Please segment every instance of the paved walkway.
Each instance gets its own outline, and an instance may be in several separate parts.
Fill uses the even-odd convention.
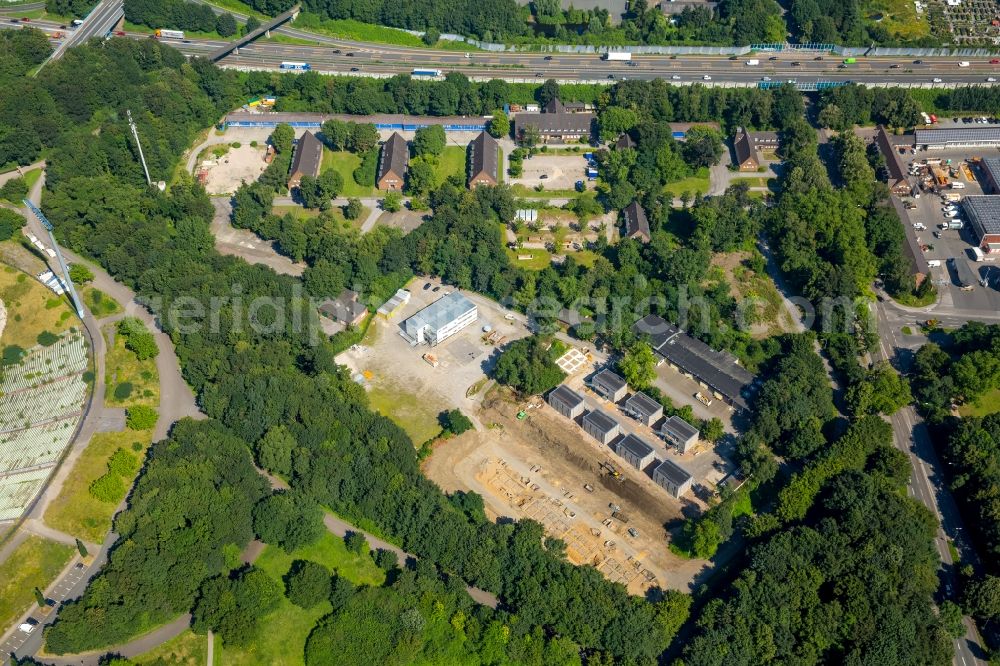
[[[39,168],[44,168],[47,163],[43,160],[26,166],[19,167],[8,172],[0,173],[0,186],[4,185],[9,181],[23,176],[27,172]]]

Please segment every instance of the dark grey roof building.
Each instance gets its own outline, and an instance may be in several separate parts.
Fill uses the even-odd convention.
[[[532,127],[538,132],[539,137],[542,141],[555,140],[573,140],[591,136],[596,117],[593,112],[588,111],[580,112],[570,112],[562,102],[557,99],[552,99],[544,106],[544,113],[518,113],[514,120],[515,133],[518,137],[522,137],[527,128]]]
[[[592,377],[591,384],[598,393],[607,399],[616,403],[622,400],[625,396],[627,392],[627,384],[623,378],[617,374],[609,370],[603,370]]]
[[[653,349],[657,354],[682,371],[690,374],[705,384],[729,404],[741,411],[748,407],[745,396],[751,389],[755,380],[754,375],[741,366],[736,358],[727,352],[715,350],[656,315],[648,315],[634,325],[634,331],[641,336],[647,336]]]
[[[677,447],[681,453],[686,453],[697,444],[699,437],[699,430],[680,417],[673,415],[662,423],[659,430],[661,434],[667,442]]]
[[[622,133],[615,143],[615,149],[635,148],[637,144],[633,138],[627,133]]]
[[[940,149],[956,147],[983,147],[1000,145],[1000,126],[986,126],[988,127],[925,129],[916,129],[914,133],[915,137],[915,146],[927,149]]]
[[[499,178],[499,145],[495,139],[484,130],[469,144],[468,169],[468,187],[471,189],[479,185],[497,185]]]
[[[635,238],[643,242],[649,242],[651,238],[649,222],[645,212],[641,205],[634,200],[622,210],[625,221],[626,237],[631,238]]]
[[[574,419],[583,413],[585,405],[583,397],[563,384],[550,391],[548,398],[548,404],[559,413],[567,418]]]
[[[671,460],[664,460],[653,470],[652,475],[653,481],[668,491],[673,497],[678,498],[687,492],[693,484],[693,476]]]
[[[320,313],[333,320],[349,325],[356,325],[361,322],[368,311],[367,307],[359,301],[359,295],[351,290],[345,290],[335,299],[328,299],[319,306]]]
[[[660,419],[663,414],[663,406],[658,402],[642,392],[637,392],[628,398],[625,404],[625,412],[640,422],[647,426],[651,425]]]
[[[318,177],[322,161],[323,145],[312,132],[306,131],[297,141],[294,152],[289,179],[287,184],[289,191],[299,186],[303,176]]]
[[[409,152],[407,141],[399,134],[394,132],[382,147],[378,168],[376,184],[379,189],[386,190],[402,190],[408,168]]]
[[[607,445],[618,436],[619,430],[619,423],[609,416],[600,410],[594,410],[587,413],[583,418],[582,424],[585,431],[593,437],[603,444]]]
[[[1000,194],[1000,158],[994,157],[984,157],[980,162],[980,166],[985,176],[984,191],[989,194]]]
[[[983,252],[995,252],[1000,251],[1000,195],[975,195],[963,197],[962,205],[974,236]]]
[[[629,434],[615,445],[616,454],[628,461],[631,465],[637,469],[642,470],[651,464],[655,459],[654,451],[652,447],[634,434]]]
[[[894,194],[903,195],[909,194],[911,190],[910,184],[904,167],[900,158],[899,147],[893,144],[891,137],[885,127],[881,125],[877,128],[876,139],[876,144],[885,158],[888,176],[888,187]]]

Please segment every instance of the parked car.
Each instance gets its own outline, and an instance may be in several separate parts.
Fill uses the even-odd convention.
[[[672,80],[680,80],[682,76],[674,74],[676,75],[672,75]]]
[[[712,78],[711,76],[706,74],[707,75],[703,75],[703,80],[708,81],[712,80]]]
[[[941,83],[943,79],[939,78],[936,77],[932,79],[933,84],[934,83]]]

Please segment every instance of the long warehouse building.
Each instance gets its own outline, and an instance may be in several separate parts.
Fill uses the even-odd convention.
[[[914,143],[917,148],[922,148],[927,150],[953,148],[1000,146],[1000,126],[983,126],[985,127],[925,129],[916,129]]]
[[[392,131],[411,131],[433,125],[442,125],[446,131],[478,132],[485,130],[489,119],[481,116],[413,116],[398,114],[377,114],[365,116],[342,114],[327,114],[311,112],[238,112],[228,113],[223,124],[228,127],[248,127],[273,128],[285,122],[294,128],[319,129],[325,121],[330,119],[358,123],[373,123],[378,130]]]

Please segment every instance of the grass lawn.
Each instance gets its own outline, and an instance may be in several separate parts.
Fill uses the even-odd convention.
[[[57,497],[48,507],[44,516],[44,522],[54,528],[93,543],[100,543],[109,529],[116,505],[99,501],[89,494],[89,485],[106,472],[108,460],[119,448],[123,448],[142,458],[151,441],[152,431],[125,431],[121,432],[96,433],[80,456]],[[143,449],[136,453],[132,445],[138,441]],[[126,479],[127,486],[131,484],[132,479]]]
[[[596,253],[590,250],[582,250],[572,254],[577,264],[589,268],[593,266],[598,256]]]
[[[930,25],[927,13],[917,14],[913,1],[908,0],[873,0],[866,5],[866,17],[873,26],[876,22],[885,29],[891,37],[901,40],[913,40],[930,35]]]
[[[82,290],[82,299],[95,318],[98,319],[119,313],[123,309],[114,299],[92,286],[87,285]]]
[[[1000,411],[1000,388],[989,391],[978,399],[978,401],[967,403],[959,407],[958,411],[961,415],[966,417],[971,416],[982,417]]]
[[[295,21],[295,28],[336,37],[358,41],[373,42],[410,47],[426,47],[421,38],[401,30],[383,26],[365,23],[350,19],[324,19],[308,12],[302,12]]]
[[[778,184],[776,179],[762,176],[747,176],[743,177],[738,177],[731,179],[730,184],[734,185],[742,181],[744,181],[751,187],[767,188],[773,192],[777,191]]]
[[[467,157],[467,152],[465,147],[457,146],[446,146],[442,155],[437,158],[437,164],[434,169],[436,178],[436,183],[440,186],[450,175],[457,175],[464,178],[466,173]]]
[[[324,146],[321,172],[332,167],[342,176],[344,187],[341,197],[370,197],[374,195],[375,187],[361,186],[355,181],[353,175],[354,170],[360,165],[362,160],[360,156],[346,151],[332,151]]]
[[[508,248],[506,250],[511,264],[515,266],[529,270],[542,270],[551,264],[551,255],[546,249],[527,249],[513,250]],[[519,259],[520,256],[527,256],[530,255],[531,259]]]
[[[207,637],[198,635],[189,629],[148,652],[130,659],[135,663],[140,665],[151,664],[167,664],[179,666],[204,666],[207,662]]]
[[[319,45],[317,41],[295,37],[273,32],[270,38],[262,38],[258,41],[284,44],[303,45],[314,46]]]
[[[46,540],[30,534],[25,541],[15,549],[0,567],[0,626],[7,627],[23,612],[36,603],[33,591],[35,587],[44,590],[56,577],[69,560],[75,550],[73,547]]]
[[[30,190],[37,182],[40,178],[42,174],[42,169],[33,169],[26,172],[23,177]]]
[[[44,331],[60,334],[79,323],[69,305],[66,295],[59,297],[32,277],[10,266],[3,266],[0,272],[0,297],[7,310],[7,324],[3,332],[2,346],[15,345],[28,349],[36,345],[38,335]]]
[[[669,183],[664,186],[664,192],[670,194],[675,197],[679,197],[683,191],[688,191],[692,196],[699,192],[703,194],[708,192],[710,185],[708,168],[703,167],[694,175],[673,183]]]
[[[438,414],[445,408],[434,409],[423,396],[418,396],[404,391],[394,384],[376,382],[372,382],[372,387],[368,394],[369,403],[372,408],[392,420],[405,430],[415,445],[418,446],[440,434],[442,428],[438,422]]]
[[[224,647],[224,657],[217,662],[229,666],[249,666],[259,664],[286,666],[299,666],[304,664],[304,647],[308,636],[316,622],[330,611],[329,602],[324,602],[310,609],[302,609],[284,598],[279,607],[262,620],[257,640],[248,647]],[[377,586],[384,582],[384,574],[368,555],[360,556],[347,551],[341,538],[326,532],[318,542],[289,554],[274,546],[268,546],[254,564],[280,583],[295,559],[306,559],[323,564],[357,584]]]
[[[254,16],[263,21],[270,20],[270,16],[255,10],[245,3],[238,0],[211,0],[208,4],[225,9],[237,14],[248,15]]]
[[[155,359],[139,361],[133,352],[125,348],[124,337],[115,331],[116,323],[106,324],[103,330],[107,344],[106,366],[106,392],[105,401],[108,406],[129,406],[138,404],[157,407],[159,403],[159,382]],[[124,383],[130,383],[133,387],[131,393],[126,397],[116,397],[117,387]],[[113,343],[110,341],[113,334]]]
[[[283,216],[290,212],[301,220],[305,220],[324,215],[333,220],[340,228],[360,227],[370,212],[370,208],[362,206],[361,213],[356,220],[347,220],[344,214],[342,206],[334,206],[324,212],[312,209],[306,209],[300,206],[294,205],[277,205],[272,208],[272,213],[279,216]]]

